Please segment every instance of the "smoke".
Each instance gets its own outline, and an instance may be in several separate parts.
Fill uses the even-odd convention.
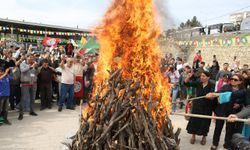
[[[154,0],[154,3],[157,10],[159,16],[158,17],[161,27],[163,31],[167,31],[166,30],[174,27],[174,23],[172,17],[171,19],[170,12],[168,10],[168,0]]]

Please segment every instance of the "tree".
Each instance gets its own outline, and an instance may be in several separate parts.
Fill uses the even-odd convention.
[[[191,21],[188,19],[185,25],[185,26],[189,28],[190,26],[191,28]]]
[[[185,27],[185,23],[183,22],[181,23],[179,28],[184,28]]]
[[[198,21],[196,16],[194,16],[191,21],[191,27],[201,27],[202,26],[200,22]]]
[[[189,18],[185,23],[183,22],[181,23],[179,27],[179,29],[182,29],[196,27],[201,27],[202,25],[198,20],[196,16],[192,16],[194,17],[190,20]]]

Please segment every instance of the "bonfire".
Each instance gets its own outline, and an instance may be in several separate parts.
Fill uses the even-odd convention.
[[[95,28],[94,33],[96,35],[101,46],[98,64],[97,74],[95,77],[95,87],[91,99],[82,111],[81,125],[72,143],[69,147],[73,150],[110,150],[108,149],[121,150],[129,149],[136,150],[159,150],[178,149],[179,141],[178,137],[180,130],[174,133],[171,121],[168,116],[171,110],[170,93],[170,87],[167,81],[160,72],[160,64],[161,52],[157,41],[160,34],[160,27],[156,20],[157,11],[154,6],[153,0],[114,0],[105,15],[101,23]]]

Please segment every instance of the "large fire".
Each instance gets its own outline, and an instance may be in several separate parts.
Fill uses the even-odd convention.
[[[160,28],[156,20],[156,13],[154,10],[153,0],[114,0],[111,6],[106,13],[102,22],[94,31],[101,45],[100,54],[99,56],[97,74],[95,78],[95,84],[93,96],[83,110],[83,115],[80,127],[72,143],[69,147],[72,150],[114,150],[137,149],[144,150],[177,150],[179,142],[178,136],[180,132],[179,128],[174,134],[172,125],[167,113],[170,113],[170,88],[160,71],[160,57],[161,53],[157,41],[160,34]]]
[[[142,93],[146,100],[151,96],[154,101],[159,101],[157,106],[160,111],[160,116],[166,116],[166,112],[170,112],[171,105],[170,100],[170,89],[165,78],[163,76],[160,71],[160,58],[161,52],[157,40],[160,34],[160,27],[157,23],[153,0],[114,0],[112,4],[106,13],[102,22],[94,31],[101,46],[100,53],[100,57],[98,61],[98,71],[95,82],[96,86],[95,91],[97,91],[98,85],[109,76],[108,70],[122,69],[122,77],[125,79],[133,79],[135,83],[139,83],[144,88],[137,91]],[[141,101],[142,105],[147,106],[147,101]],[[149,95],[153,91],[154,95]],[[152,112],[154,115],[156,112]]]

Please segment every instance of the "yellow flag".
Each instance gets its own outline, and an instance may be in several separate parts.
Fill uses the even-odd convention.
[[[236,46],[237,45],[236,42],[236,38],[234,38],[236,37],[232,38],[233,44],[232,42],[232,46]]]
[[[246,36],[247,40],[247,44],[250,44],[250,35]]]
[[[82,35],[81,42],[83,45],[87,42],[87,41]]]
[[[223,40],[221,39],[219,39],[220,46],[223,46]]]

